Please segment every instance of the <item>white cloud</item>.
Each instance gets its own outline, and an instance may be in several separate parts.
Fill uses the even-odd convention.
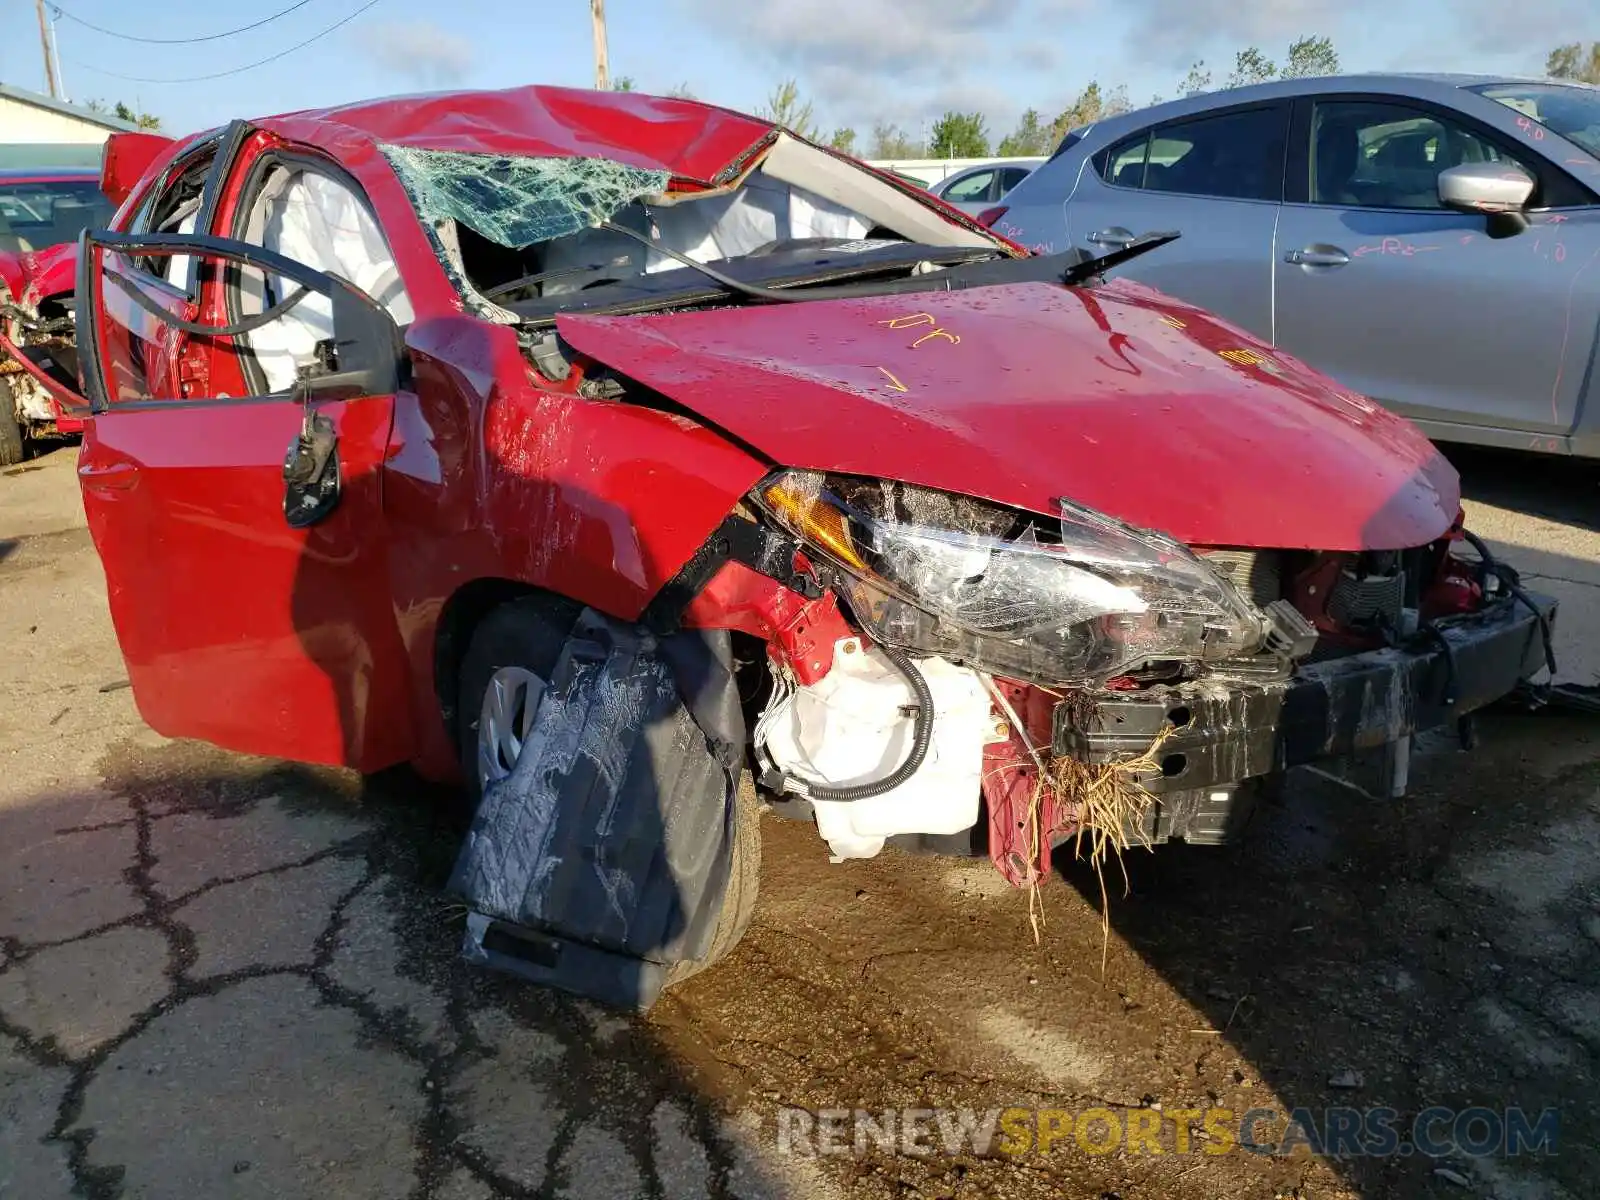
[[[1538,0],[1523,4],[1508,4],[1500,0],[1456,0],[1456,16],[1468,48],[1479,53],[1526,53],[1536,56],[1540,69],[1549,51],[1564,43],[1586,39],[1585,34],[1592,33],[1593,13],[1592,0]]]
[[[1201,0],[675,0],[680,12],[774,82],[793,76],[814,107],[819,126],[852,125],[865,140],[876,122],[893,123],[916,137],[948,109],[983,112],[995,140],[1009,130],[1022,110],[1032,106],[1051,119],[1093,78],[1106,90],[1128,83],[1134,104],[1144,103],[1152,91],[1170,96],[1192,62],[1203,60],[1220,87],[1241,48],[1256,46],[1281,65],[1290,42],[1304,36],[1330,36],[1347,70],[1507,70],[1522,62],[1536,68],[1550,48],[1581,33],[1596,0]]]
[[[805,4],[785,0],[679,0],[685,12],[703,28],[730,41],[779,78],[792,75],[814,103],[821,125],[852,124],[863,139],[878,122],[894,124],[917,137],[947,110],[983,112],[996,140],[1027,104],[1011,83],[1018,70],[1035,73],[1058,69],[1063,61],[1055,43],[1071,44],[1068,20],[1103,4],[1106,0],[813,0]]]
[[[930,77],[972,55],[987,57],[990,32],[1009,23],[1021,6],[1021,0],[814,0],[810,4],[752,2],[748,0],[688,0],[689,9],[703,22],[776,62],[798,68],[830,66],[851,70],[894,73],[899,76]]]
[[[470,68],[476,55],[472,42],[427,20],[371,22],[362,28],[365,49],[381,65],[421,86],[443,86],[458,83]]]
[[[1199,58],[1207,60],[1216,75],[1226,74],[1235,52],[1249,46],[1259,46],[1271,59],[1281,57],[1289,42],[1305,35],[1332,35],[1337,46],[1341,30],[1370,23],[1372,12],[1380,6],[1393,7],[1384,0],[1260,0],[1244,5],[1235,0],[1125,0],[1122,10],[1129,22],[1127,43],[1130,57],[1182,71]]]

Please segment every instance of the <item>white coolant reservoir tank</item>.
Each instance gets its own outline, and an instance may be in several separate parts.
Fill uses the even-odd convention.
[[[805,782],[838,787],[869,783],[885,778],[904,762],[913,744],[915,692],[883,654],[850,637],[837,643],[832,671],[813,685],[780,687],[756,729],[757,744],[778,768]],[[932,694],[935,708],[930,748],[919,770],[896,788],[877,796],[849,802],[812,800],[819,832],[828,843],[835,860],[876,856],[889,835],[905,833],[952,834],[971,828],[978,819],[984,744],[995,726],[987,690],[977,673],[937,657],[914,659]]]

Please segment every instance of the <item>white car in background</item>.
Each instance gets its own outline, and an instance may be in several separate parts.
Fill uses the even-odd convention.
[[[1030,158],[1011,158],[968,167],[929,187],[931,193],[973,217],[999,203],[1038,166],[1047,160],[1043,157]]]

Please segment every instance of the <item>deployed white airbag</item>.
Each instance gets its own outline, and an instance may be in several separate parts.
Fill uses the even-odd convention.
[[[336,179],[310,170],[283,171],[268,180],[253,209],[247,239],[291,259],[348,281],[376,300],[401,327],[413,321],[413,310],[381,230],[361,199]],[[331,302],[326,296],[311,294],[279,319],[246,336],[272,393],[288,390],[298,367],[311,363],[316,342],[333,337]],[[262,290],[245,311],[260,311],[294,291],[289,281],[269,276],[263,284],[258,276],[254,286]]]
[[[742,187],[730,192],[649,207],[651,238],[701,263],[742,256],[775,240],[818,237],[851,240],[863,238],[872,227],[866,219],[842,206],[800,188],[772,179],[758,171],[749,176]],[[644,258],[643,273],[681,268],[683,264],[669,255],[645,248],[631,239],[606,229],[593,229],[548,243],[543,270],[573,273],[550,279],[543,288],[546,295],[575,291],[602,278],[623,278],[640,273],[639,258]]]

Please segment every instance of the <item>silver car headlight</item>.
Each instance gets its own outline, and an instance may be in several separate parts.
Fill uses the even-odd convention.
[[[763,511],[839,572],[839,589],[868,635],[891,644],[949,658],[994,674],[1055,686],[1096,683],[1153,660],[1223,660],[1252,653],[1263,641],[1263,621],[1258,611],[1181,542],[1063,501],[1056,521],[984,501],[891,481],[790,470],[770,476],[751,497]]]

